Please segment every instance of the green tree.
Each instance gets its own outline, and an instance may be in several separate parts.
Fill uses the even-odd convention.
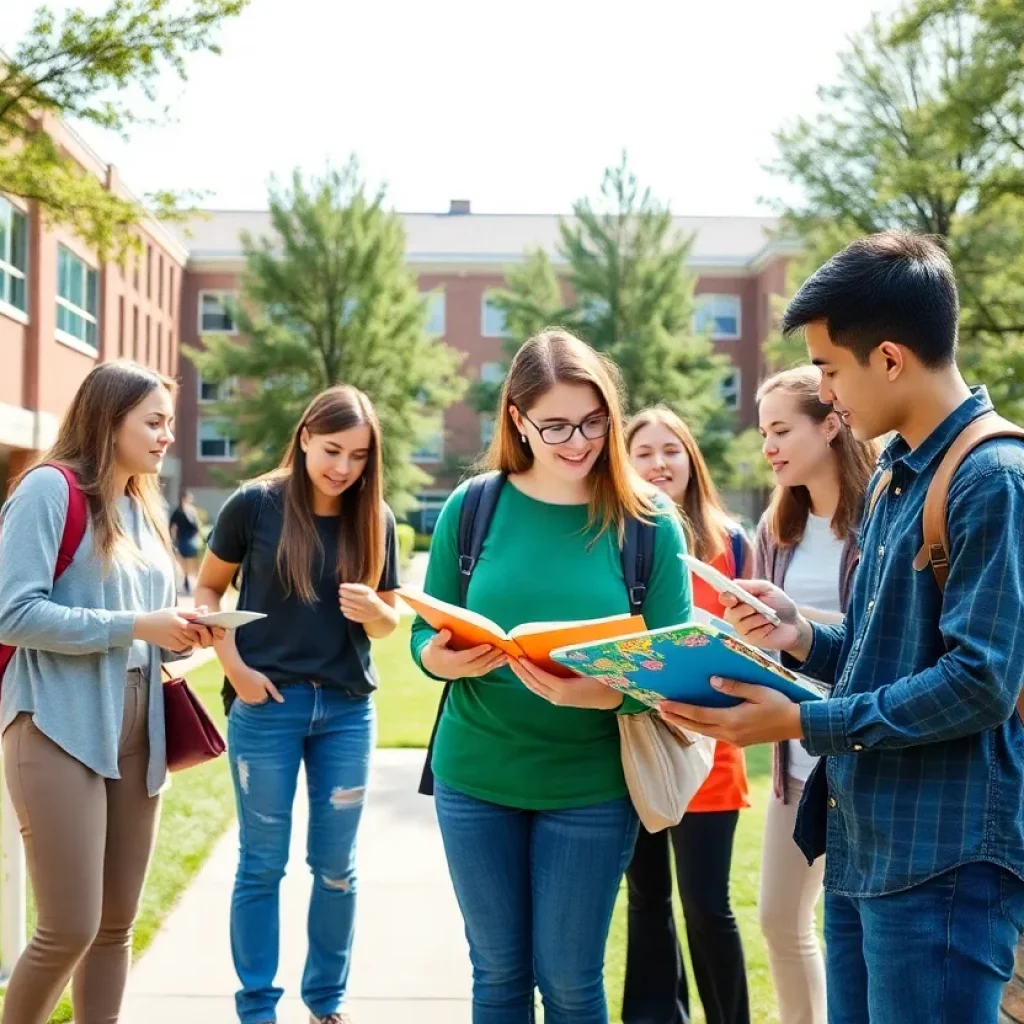
[[[569,301],[564,301],[551,262],[543,253],[531,253],[526,264],[509,275],[509,288],[494,299],[505,312],[510,335],[516,344],[547,323],[563,323],[613,359],[622,371],[628,412],[661,402],[670,405],[692,425],[710,461],[722,465],[734,427],[734,416],[725,408],[720,390],[731,363],[715,353],[708,337],[692,332],[694,275],[685,267],[692,242],[677,233],[670,211],[640,186],[624,155],[619,165],[606,169],[597,199],[582,198],[574,206],[574,218],[562,222],[559,255],[568,263],[564,275]],[[484,403],[493,399],[493,392],[479,395]]]
[[[250,0],[192,0],[172,11],[169,0],[113,0],[104,12],[94,15],[75,7],[58,19],[48,7],[39,8],[27,36],[16,45],[12,58],[0,61],[0,191],[37,202],[49,221],[67,225],[105,256],[121,257],[134,240],[133,227],[146,216],[147,208],[130,198],[109,193],[99,179],[83,170],[44,132],[46,116],[77,120],[126,135],[131,127],[153,118],[139,107],[155,104],[160,75],[168,70],[185,81],[187,55],[198,52],[220,52],[214,37],[225,19],[237,16]],[[160,218],[187,214],[180,205],[190,197],[165,191],[145,197],[151,211]]]
[[[944,243],[956,268],[963,307],[961,334],[963,361],[970,375],[989,384],[1004,414],[1024,418],[1024,179],[1024,11],[1019,0],[921,0],[893,22],[875,18],[841,57],[837,83],[819,90],[822,111],[778,132],[779,159],[774,169],[799,187],[803,200],[780,211],[805,244],[808,268],[818,264],[854,237],[892,227],[937,235]]]
[[[307,181],[296,171],[289,187],[272,186],[269,200],[272,234],[268,237],[242,236],[246,262],[239,302],[232,309],[241,339],[208,334],[204,349],[185,352],[208,380],[223,381],[236,378],[246,383],[216,408],[240,443],[242,475],[261,473],[278,462],[304,406],[318,392],[341,381],[365,390],[375,405],[383,429],[387,497],[399,515],[413,505],[414,492],[430,479],[409,458],[418,445],[437,425],[442,412],[462,391],[456,352],[426,332],[427,305],[405,263],[405,235],[401,219],[383,208],[384,193],[368,194],[354,158],[343,171],[329,170],[323,178]]]

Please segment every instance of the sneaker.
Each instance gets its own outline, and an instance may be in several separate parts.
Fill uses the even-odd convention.
[[[321,1017],[311,1013],[310,1020],[310,1024],[353,1024],[352,1018],[348,1014],[335,1012]]]

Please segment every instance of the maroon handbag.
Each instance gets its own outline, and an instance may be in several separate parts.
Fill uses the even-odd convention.
[[[163,685],[167,767],[170,772],[180,771],[214,759],[225,752],[225,742],[201,701],[195,695],[183,678],[173,678],[164,665],[164,671],[168,678]]]

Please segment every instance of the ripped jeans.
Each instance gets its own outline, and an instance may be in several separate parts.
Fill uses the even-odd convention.
[[[240,854],[231,907],[231,941],[234,964],[241,984],[235,1003],[241,1024],[273,1021],[283,990],[274,984],[279,960],[279,889],[288,859],[293,808],[300,765],[304,763],[309,797],[307,861],[314,877],[308,919],[308,953],[300,990],[304,1004],[318,1018],[339,1010],[344,1000],[350,965],[356,902],[355,844],[375,736],[375,712],[372,698],[362,698],[310,683],[283,687],[284,704],[271,701],[254,706],[235,700],[228,719],[228,747],[240,828]]]

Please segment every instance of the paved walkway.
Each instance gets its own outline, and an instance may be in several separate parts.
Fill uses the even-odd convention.
[[[359,909],[349,1006],[359,1024],[469,1024],[470,972],[461,921],[448,879],[432,801],[415,793],[423,756],[421,751],[379,750],[376,757],[359,841]],[[216,845],[214,852],[131,975],[122,1018],[123,1024],[226,1024],[234,1021],[233,993],[237,985],[230,958],[228,920],[230,894],[237,856],[237,834],[234,829]],[[304,786],[300,785],[295,811],[291,860],[282,888],[281,959],[278,982],[287,992],[279,1007],[278,1024],[308,1024],[297,990],[305,952],[305,920],[311,879],[303,857],[306,826]]]

